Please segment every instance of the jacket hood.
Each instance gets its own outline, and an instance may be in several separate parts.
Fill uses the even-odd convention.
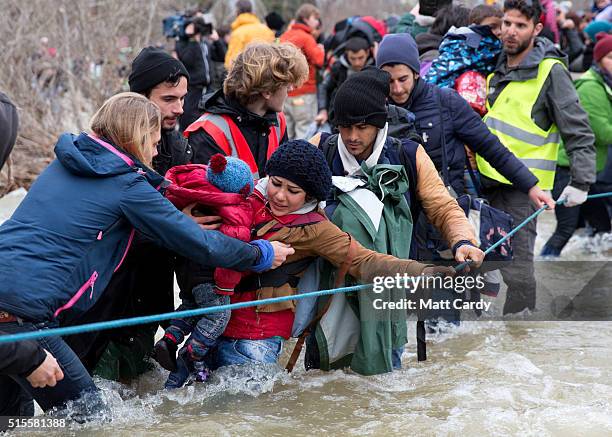
[[[204,104],[204,111],[210,113],[219,115],[226,114],[236,118],[240,122],[262,129],[267,130],[272,125],[277,125],[277,117],[275,112],[268,112],[263,117],[249,111],[237,102],[232,99],[225,96],[221,88],[207,98]]]
[[[517,70],[534,70],[537,72],[538,67],[542,60],[546,58],[559,59],[567,68],[568,64],[568,56],[555,46],[551,41],[546,38],[541,37],[537,37],[534,42],[534,47],[516,69]],[[507,56],[503,51],[499,61],[502,65],[506,65]]]
[[[232,22],[231,27],[234,32],[237,28],[238,28],[244,25],[260,23],[260,22],[256,15],[255,15],[251,13],[243,13],[239,15],[238,15],[236,19]]]
[[[109,144],[110,148],[105,147],[99,143],[86,133],[82,133],[78,136],[68,133],[61,135],[55,147],[55,152],[58,160],[67,170],[76,175],[90,177],[107,177],[134,171],[134,166],[145,168],[135,158],[117,148]]]

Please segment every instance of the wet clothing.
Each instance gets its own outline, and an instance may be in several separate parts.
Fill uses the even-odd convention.
[[[593,229],[595,233],[599,232],[601,233],[610,232],[611,228],[611,218],[607,206],[606,199],[589,199],[583,204],[577,207],[568,208],[558,204],[555,209],[556,225],[555,231],[548,240],[542,250],[542,255],[551,256],[559,256],[567,243],[579,226],[582,214],[584,219]],[[555,176],[555,183],[552,192],[553,198],[558,198],[570,180],[570,173],[569,168],[558,166]],[[594,194],[612,191],[612,184],[608,184],[601,182],[597,182],[590,187],[589,194]]]
[[[10,378],[19,385],[20,389],[26,392],[30,399],[34,398],[43,410],[47,411],[55,407],[61,408],[69,401],[75,401],[73,405],[74,410],[90,415],[103,412],[104,402],[89,374],[79,359],[61,337],[49,337],[36,340],[38,346],[50,352],[56,359],[64,374],[64,378],[53,387],[33,388],[23,375],[10,374]],[[2,323],[2,331],[12,334],[35,331],[41,329],[58,327],[57,321],[39,323],[25,322]],[[17,386],[8,386],[2,385],[0,399],[5,402],[9,398],[17,393]],[[1,412],[7,405],[0,405]],[[1,376],[0,383],[5,383]]]
[[[18,129],[18,115],[15,106],[5,94],[0,92],[0,169],[1,171],[15,143]]]
[[[510,152],[500,142],[489,130],[480,117],[461,96],[451,89],[442,89],[418,79],[408,101],[402,107],[414,113],[416,129],[423,139],[423,146],[439,171],[443,169],[442,145],[446,144],[448,175],[450,180],[445,182],[453,187],[456,193],[460,194],[464,192],[464,174],[466,159],[465,145],[482,156],[521,191],[527,193],[537,182],[537,178]]]
[[[242,13],[231,23],[231,32],[226,54],[225,59],[225,69],[230,70],[231,62],[239,53],[241,53],[249,43],[254,41],[273,42],[275,38],[275,33],[259,20],[256,15],[249,13]]]
[[[265,176],[264,170],[268,155],[270,128],[279,126],[279,119],[276,112],[269,112],[262,116],[250,112],[235,100],[224,95],[222,89],[209,96],[204,105],[204,112],[220,115],[228,115],[237,125],[249,146],[261,177]],[[219,153],[226,154],[224,150],[217,144],[209,134],[202,129],[198,130],[189,134],[189,143],[193,150],[193,163],[206,164],[214,154]],[[287,142],[286,132],[281,138],[279,144]]]
[[[0,343],[0,375],[10,375],[8,374],[28,376],[38,367],[42,364],[46,357],[44,349],[35,341],[28,340],[19,342],[9,343]],[[8,335],[8,333],[0,330],[0,335]]]

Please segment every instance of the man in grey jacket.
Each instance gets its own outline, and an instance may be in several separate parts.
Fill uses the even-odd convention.
[[[558,148],[562,142],[570,161],[571,180],[560,196],[570,208],[585,202],[589,187],[595,180],[595,155],[594,138],[587,116],[581,105],[567,69],[567,57],[549,41],[538,36],[543,27],[539,20],[542,9],[537,0],[505,0],[502,26],[503,52],[488,85],[488,113],[485,118],[485,123],[507,148],[515,154],[538,178],[540,189],[551,190],[554,179]],[[501,270],[508,288],[504,314],[535,308],[536,298],[536,285],[533,262],[536,233],[535,219],[513,237],[514,261]],[[525,194],[512,187],[506,179],[479,157],[477,161],[485,191],[492,205],[511,214],[516,226],[536,210]]]

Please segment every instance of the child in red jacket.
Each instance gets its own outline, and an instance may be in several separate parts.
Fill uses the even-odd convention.
[[[172,183],[167,189],[166,196],[179,210],[196,202],[196,209],[208,215],[219,215],[222,219],[222,224],[218,230],[226,235],[245,241],[250,241],[253,218],[253,210],[248,198],[253,189],[254,184],[249,165],[239,159],[216,154],[211,159],[209,165],[191,164],[172,167],[165,176]],[[155,344],[155,358],[163,367],[171,372],[166,383],[166,388],[180,388],[190,375],[194,372],[196,381],[205,381],[207,374],[203,360],[206,354],[225,330],[230,316],[230,310],[226,310],[197,317],[171,320],[163,338]],[[229,297],[240,280],[241,274],[235,271],[221,268],[212,269],[184,259],[177,259],[176,272],[182,303],[177,310],[185,310],[230,304]],[[188,334],[192,334],[180,352],[178,361],[176,355],[178,346]]]

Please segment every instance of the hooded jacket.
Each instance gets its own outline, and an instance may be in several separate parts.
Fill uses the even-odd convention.
[[[102,143],[83,133],[77,136],[63,133],[55,147],[56,159],[43,171],[11,218],[0,227],[0,257],[4,260],[0,265],[0,309],[30,321],[47,321],[61,316],[84,313],[93,306],[124,259],[136,229],[159,244],[204,264],[245,270],[252,267],[258,257],[258,251],[255,247],[227,237],[218,232],[202,230],[194,221],[180,212],[154,188],[162,185],[163,178],[134,159],[108,143]]]
[[[258,168],[260,177],[265,176],[264,168],[267,161],[268,140],[270,127],[278,125],[277,113],[269,112],[262,116],[252,113],[233,99],[226,97],[222,90],[218,90],[207,99],[204,105],[204,112],[221,115],[227,114],[235,121],[250,148]],[[226,154],[202,128],[189,134],[189,143],[193,150],[193,155],[192,163],[197,164],[207,164],[212,156],[217,153]],[[287,141],[286,131],[279,144]]]
[[[200,164],[185,165],[173,167],[165,176],[172,184],[166,189],[166,196],[177,208],[181,210],[189,204],[196,203],[199,208],[204,208],[207,213],[216,215],[221,217],[222,223],[218,230],[225,235],[247,242],[251,239],[251,230],[253,219],[253,212],[251,204],[245,194],[223,192],[208,181],[207,176],[207,166]],[[199,264],[179,256],[176,263],[176,272],[177,282],[181,290],[181,296],[191,295],[191,291],[196,285],[207,282],[211,282],[213,278],[213,269],[208,266]],[[240,273],[220,268],[216,268],[214,275],[217,292],[221,294],[230,294],[230,292],[219,292],[225,289],[232,289],[240,279]]]
[[[331,67],[330,71],[326,73],[322,81],[317,88],[318,109],[330,110],[333,106],[333,101],[336,92],[340,86],[351,74],[356,73],[346,58],[346,54],[343,54]],[[373,57],[369,56],[364,67],[369,66],[374,64]]]
[[[524,81],[535,78],[538,72],[538,67],[543,59],[549,58],[561,60],[564,65],[554,65],[549,75],[532,110],[532,119],[540,128],[547,131],[553,123],[557,126],[570,162],[571,185],[584,191],[588,191],[589,185],[595,182],[595,156],[594,137],[589,124],[588,115],[582,107],[567,68],[567,56],[551,42],[545,38],[537,37],[533,48],[517,68],[511,68],[507,67],[507,56],[503,51],[489,84],[488,99],[491,107],[506,85],[513,81]]]
[[[324,63],[325,53],[323,48],[318,45],[315,39],[312,35],[309,27],[302,23],[296,22],[280,37],[280,41],[292,43],[300,49],[306,58],[309,66],[309,76],[305,83],[299,88],[289,92],[289,96],[297,96],[305,94],[316,94],[316,69],[322,67]]]
[[[238,54],[242,52],[249,43],[255,41],[273,42],[275,39],[275,33],[259,20],[256,15],[249,13],[242,13],[232,22],[231,27],[232,30],[229,41],[225,59],[225,68],[229,70],[232,61]]]
[[[608,148],[612,143],[612,88],[606,83],[601,75],[591,68],[575,82],[582,107],[588,114],[590,125],[595,136],[596,154],[596,171],[599,172],[604,169],[608,156]],[[567,155],[563,149],[559,151],[559,157],[558,162],[560,166],[569,167],[569,162]]]
[[[464,192],[464,171],[466,162],[465,144],[473,151],[481,155],[521,191],[526,193],[537,183],[537,179],[490,131],[479,116],[462,97],[453,90],[448,88],[442,89],[419,78],[416,82],[409,99],[402,107],[414,113],[416,130],[423,140],[422,144],[438,170],[452,187],[458,195]],[[443,143],[446,147],[446,170],[443,164],[445,160],[442,151]]]

